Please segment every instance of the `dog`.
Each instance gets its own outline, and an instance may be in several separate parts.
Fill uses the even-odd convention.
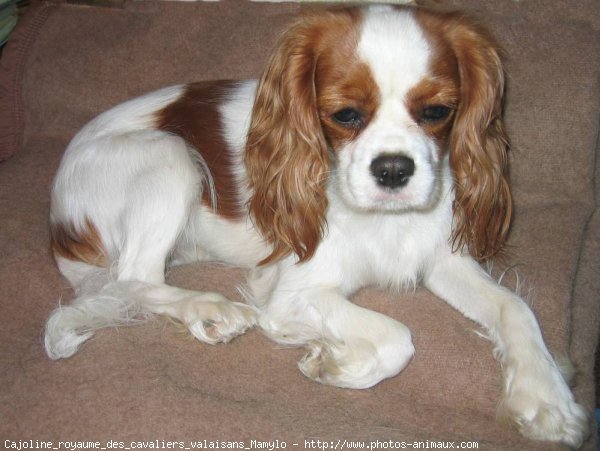
[[[278,41],[259,80],[204,82],[169,87],[116,106],[88,123],[68,145],[53,184],[50,217],[52,250],[59,269],[77,291],[73,303],[56,309],[46,323],[45,348],[51,359],[70,357],[98,328],[134,323],[154,313],[169,316],[184,324],[196,338],[207,343],[225,342],[256,325],[277,343],[309,349],[298,366],[307,377],[325,384],[356,389],[367,388],[399,373],[412,359],[414,350],[409,329],[396,320],[353,304],[347,297],[365,285],[400,289],[421,284],[484,328],[503,367],[504,391],[498,410],[526,436],[580,446],[587,433],[586,413],[573,396],[560,369],[547,350],[534,314],[519,296],[498,284],[479,264],[502,252],[511,222],[512,203],[507,174],[508,142],[502,122],[504,75],[497,44],[484,29],[459,14],[406,7],[371,6],[309,14],[293,23]],[[232,302],[219,293],[190,291],[165,284],[165,267],[199,261],[218,261],[251,269],[246,289],[249,304]]]

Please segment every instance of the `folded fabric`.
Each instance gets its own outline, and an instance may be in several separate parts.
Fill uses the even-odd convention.
[[[8,39],[10,33],[15,26],[17,22],[17,4],[16,0],[0,0],[0,46],[4,45]]]

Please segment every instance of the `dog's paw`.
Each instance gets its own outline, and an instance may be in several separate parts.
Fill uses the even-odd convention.
[[[360,389],[372,387],[384,379],[398,374],[410,361],[414,353],[414,349],[411,343],[409,347],[397,348],[392,364],[391,358],[382,363],[381,354],[373,344],[363,340],[358,340],[349,345],[342,343],[334,343],[321,340],[308,343],[308,352],[298,363],[298,367],[303,374],[313,380],[324,384],[347,388]]]
[[[377,365],[375,355],[375,350],[364,358],[357,358],[358,350],[353,357],[347,348],[343,345],[328,344],[323,341],[313,341],[307,345],[308,352],[298,363],[299,370],[309,378],[323,384],[349,388],[367,388],[379,382],[380,378],[376,377]]]
[[[257,323],[258,312],[255,308],[244,304],[230,301],[226,298],[219,295],[215,294],[216,298],[211,301],[207,301],[205,297],[197,300],[193,298],[187,301],[184,314],[181,319],[185,326],[189,329],[193,336],[200,340],[209,344],[225,343],[229,341],[233,338],[243,333]]]
[[[588,417],[585,409],[575,402],[573,395],[557,369],[553,367],[541,371],[537,370],[525,375],[516,373],[515,377],[510,385],[504,398],[500,403],[498,413],[501,420],[515,425],[522,435],[532,439],[561,442],[573,448],[579,448],[588,435],[589,428]]]

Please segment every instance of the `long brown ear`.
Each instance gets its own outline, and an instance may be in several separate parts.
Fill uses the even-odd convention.
[[[486,260],[501,251],[508,234],[512,213],[512,202],[508,179],[508,142],[502,122],[502,101],[504,90],[504,74],[497,47],[486,33],[475,25],[455,16],[452,24],[447,30],[459,64],[460,80],[460,102],[450,141],[450,163],[455,180],[455,190],[454,219],[452,241],[455,249],[466,247],[477,260]]]
[[[245,164],[253,193],[249,203],[250,213],[256,226],[268,242],[272,245],[273,251],[261,264],[273,261],[293,253],[302,261],[309,259],[314,253],[322,236],[325,225],[325,212],[328,204],[325,189],[325,182],[329,166],[327,145],[321,128],[317,107],[314,79],[320,27],[307,19],[294,25],[283,35],[269,59],[259,84],[245,154]]]

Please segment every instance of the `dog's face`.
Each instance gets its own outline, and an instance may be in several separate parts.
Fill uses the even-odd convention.
[[[317,102],[321,124],[326,140],[335,155],[336,183],[345,202],[352,208],[373,211],[401,211],[427,208],[436,198],[439,179],[440,162],[458,103],[460,82],[456,57],[451,51],[440,56],[413,15],[387,9],[369,14],[363,19],[358,36],[346,35],[346,39],[354,39],[350,44],[327,46],[316,65],[315,80]]]
[[[430,208],[438,199],[441,180],[441,162],[448,152],[455,182],[456,201],[453,239],[457,246],[468,246],[475,256],[485,259],[498,250],[506,234],[510,213],[510,196],[506,179],[506,142],[500,120],[503,74],[496,48],[484,32],[456,15],[438,14],[410,8],[375,7],[334,12],[307,18],[290,28],[271,57],[259,86],[247,148],[246,162],[254,193],[250,206],[257,225],[274,246],[274,258],[294,251],[301,259],[310,257],[321,237],[327,203],[325,184],[330,179],[346,205],[351,209],[399,213]]]

